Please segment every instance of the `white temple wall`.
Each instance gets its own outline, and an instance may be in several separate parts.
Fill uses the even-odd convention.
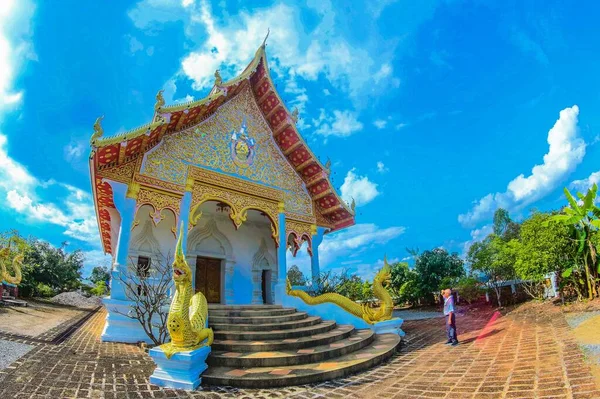
[[[221,303],[249,304],[253,303],[262,303],[261,279],[262,275],[262,268],[273,270],[271,279],[274,284],[277,270],[275,243],[271,237],[270,223],[263,221],[246,220],[237,231],[228,214],[203,214],[194,229],[188,233],[187,256],[188,262],[195,274],[195,261],[197,256],[208,257],[222,259],[222,268],[221,281],[222,285],[221,298]],[[270,286],[267,291],[272,291]]]
[[[171,229],[175,226],[175,216],[170,210],[163,210],[164,219],[155,226],[150,214],[154,209],[148,205],[144,205],[138,211],[136,217],[139,223],[132,232],[130,242],[128,254],[128,266],[137,264],[138,256],[146,256],[151,258],[151,263],[159,262],[163,263],[168,260],[169,262],[173,261],[176,242],[176,238]]]

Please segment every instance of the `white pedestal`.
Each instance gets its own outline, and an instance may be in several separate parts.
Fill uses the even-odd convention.
[[[208,345],[192,351],[181,352],[175,353],[169,360],[161,349],[157,347],[150,350],[149,354],[157,366],[154,372],[150,377],[150,383],[163,387],[187,390],[194,390],[200,385],[201,381],[200,375],[207,369],[206,359],[212,350]]]

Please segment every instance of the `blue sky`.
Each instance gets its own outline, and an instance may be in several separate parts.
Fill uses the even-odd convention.
[[[225,80],[245,67],[270,28],[267,51],[277,87],[288,106],[300,108],[300,131],[322,161],[331,158],[334,183],[344,197],[357,199],[357,225],[326,237],[321,249],[323,268],[346,268],[367,278],[380,266],[385,252],[391,260],[407,258],[406,247],[428,249],[440,246],[463,254],[469,243],[490,233],[491,216],[498,205],[507,208],[516,219],[525,217],[532,208],[544,210],[561,208],[563,186],[583,189],[600,179],[600,151],[597,144],[600,130],[600,31],[596,26],[600,5],[593,2],[548,1],[541,3],[517,1],[306,1],[237,1],[151,0],[108,2],[41,2],[8,0],[0,6],[0,229],[16,228],[57,245],[64,241],[87,252],[86,268],[107,262],[101,251],[91,197],[87,160],[92,124],[102,114],[105,132],[116,133],[147,123],[152,117],[156,91],[164,87],[167,103],[203,98],[211,87],[215,69],[220,68]],[[292,260],[307,271],[307,256]]]

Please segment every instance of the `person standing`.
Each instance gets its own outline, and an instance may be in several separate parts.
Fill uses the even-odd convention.
[[[458,345],[455,316],[454,302],[454,298],[452,294],[451,289],[445,289],[442,293],[444,300],[444,314],[446,318],[446,327],[448,340],[445,345],[450,345],[454,346]]]

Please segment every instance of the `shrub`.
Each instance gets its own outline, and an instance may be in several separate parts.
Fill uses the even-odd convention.
[[[45,298],[47,298],[52,297],[56,295],[56,292],[49,286],[43,283],[38,283],[36,287],[36,291],[38,296]]]
[[[459,292],[460,298],[465,300],[466,302],[470,304],[480,298],[483,292],[477,279],[473,277],[464,277],[459,280],[456,286],[456,290]]]
[[[95,285],[90,291],[91,294],[97,296],[104,296],[107,291],[107,287],[105,281],[97,281]]]

